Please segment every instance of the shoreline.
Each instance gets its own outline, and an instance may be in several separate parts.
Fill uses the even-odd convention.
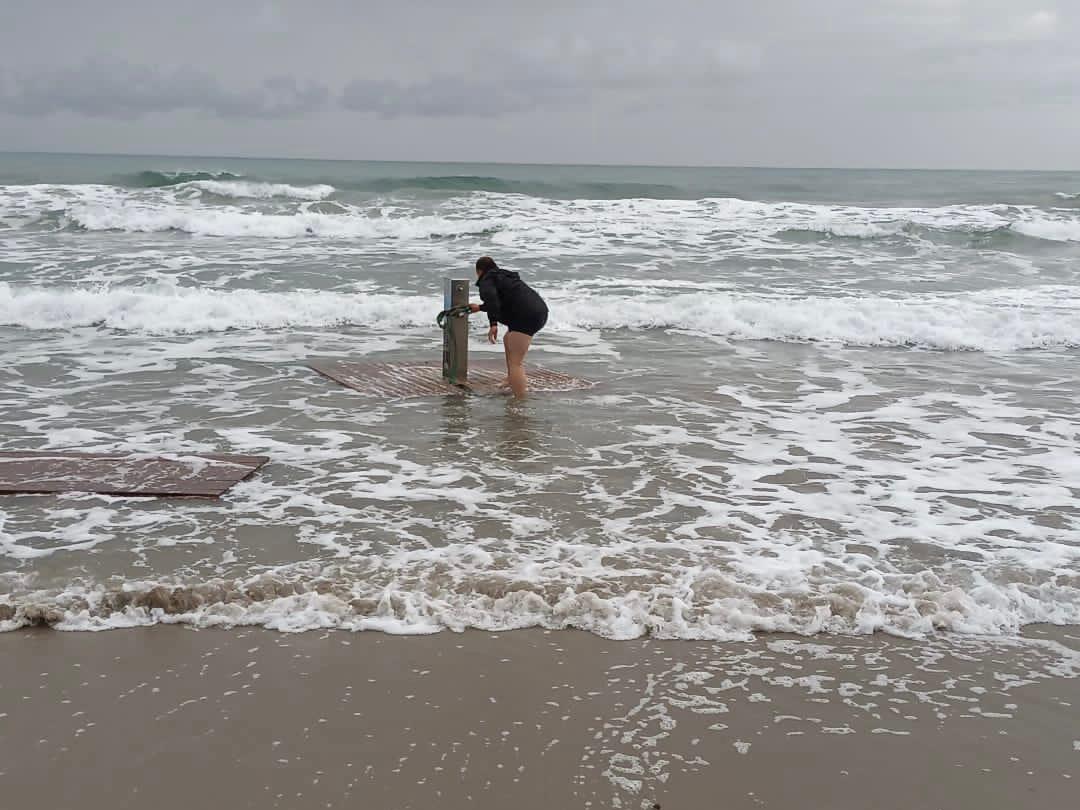
[[[1080,784],[1080,733],[1072,720],[1080,703],[1080,627],[1035,625],[1017,638],[947,637],[911,641],[881,634],[859,637],[762,635],[749,642],[609,641],[582,631],[525,630],[405,636],[334,631],[285,634],[259,628],[195,630],[162,626],[97,633],[26,629],[0,634],[0,792],[15,806],[100,810],[152,805],[158,809],[208,807],[553,808],[828,807],[832,808],[1071,807]]]

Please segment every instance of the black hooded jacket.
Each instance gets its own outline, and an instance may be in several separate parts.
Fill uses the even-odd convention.
[[[486,312],[491,325],[501,322],[508,325],[530,321],[549,311],[542,297],[520,279],[518,273],[501,268],[494,268],[485,272],[478,282],[479,293],[483,303],[479,310]]]

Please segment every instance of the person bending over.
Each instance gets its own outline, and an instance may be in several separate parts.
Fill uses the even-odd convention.
[[[472,312],[486,312],[489,320],[488,341],[493,344],[497,342],[499,321],[507,326],[507,332],[503,340],[507,369],[507,382],[514,396],[520,399],[526,396],[527,385],[523,362],[534,335],[545,326],[548,316],[548,307],[539,294],[520,279],[518,273],[498,267],[493,258],[485,256],[476,261],[477,284],[482,304],[469,304]]]

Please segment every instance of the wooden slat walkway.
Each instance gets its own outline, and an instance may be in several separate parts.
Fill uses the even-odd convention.
[[[0,494],[31,494],[73,492],[88,492],[120,496],[163,496],[218,497],[238,482],[244,480],[269,461],[268,457],[260,456],[201,454],[167,456],[100,454],[59,451],[2,451],[0,455]]]
[[[492,394],[499,392],[499,383],[505,378],[505,365],[500,361],[474,360],[470,362],[468,384],[460,386],[449,385],[441,376],[441,365],[417,362],[360,362],[320,360],[310,362],[309,367],[332,380],[368,396],[390,399],[460,395],[467,393]],[[537,392],[568,391],[593,387],[591,382],[556,371],[534,366],[526,366],[529,390]]]

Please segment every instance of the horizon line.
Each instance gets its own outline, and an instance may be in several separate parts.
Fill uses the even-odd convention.
[[[114,152],[35,150],[0,150],[0,155],[39,155],[85,157],[148,158],[262,161],[297,161],[351,163],[442,165],[482,165],[528,167],[613,168],[669,169],[728,169],[751,170],[922,172],[985,172],[1008,173],[1044,173],[1067,174],[1080,172],[1076,169],[1000,168],[978,168],[964,167],[934,168],[913,166],[901,167],[875,166],[834,166],[735,164],[622,163],[594,163],[538,161],[533,162],[515,161],[427,160],[396,160],[392,159],[264,156],[218,155],[192,153],[178,154],[143,152]]]

